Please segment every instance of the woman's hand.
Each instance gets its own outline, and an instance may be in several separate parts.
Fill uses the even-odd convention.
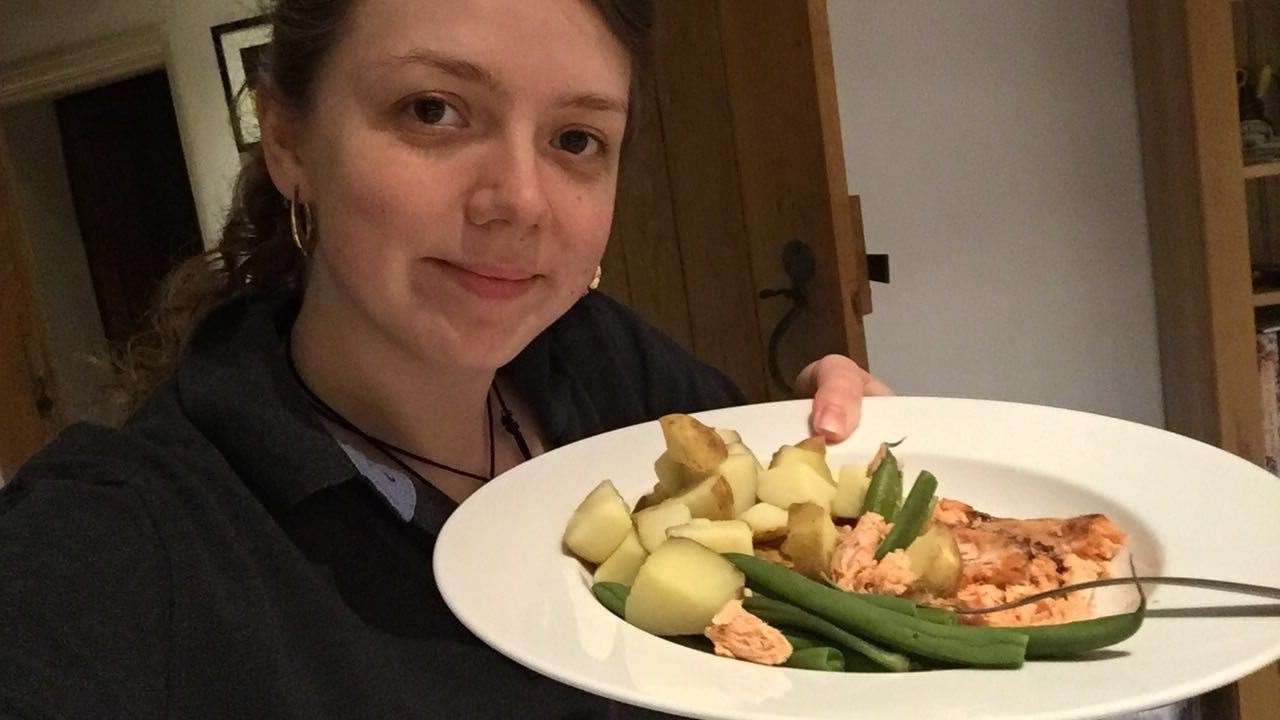
[[[796,393],[803,396],[812,395],[813,401],[810,424],[815,434],[823,436],[829,443],[839,442],[847,438],[859,424],[863,396],[882,396],[895,394],[889,387],[856,364],[851,358],[841,355],[832,354],[812,363],[800,372],[796,384]]]

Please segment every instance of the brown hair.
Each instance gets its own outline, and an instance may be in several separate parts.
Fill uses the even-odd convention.
[[[304,273],[303,258],[293,243],[289,222],[289,201],[277,191],[269,175],[261,146],[253,147],[237,178],[232,203],[216,247],[177,266],[163,281],[143,332],[126,346],[114,362],[121,383],[122,401],[130,409],[174,369],[195,327],[212,309],[243,293],[259,289],[301,286]],[[357,0],[274,0],[265,11],[272,27],[272,41],[263,51],[254,86],[241,92],[267,87],[274,98],[304,116],[311,108],[316,79],[341,35]],[[634,117],[638,80],[645,66],[653,0],[585,0],[598,11],[612,34],[627,48],[632,60],[631,106]]]

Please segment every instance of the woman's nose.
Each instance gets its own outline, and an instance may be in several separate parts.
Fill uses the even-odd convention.
[[[549,205],[538,152],[529,142],[509,142],[496,149],[480,170],[475,188],[467,201],[466,214],[469,222],[480,227],[500,226],[511,230],[517,238],[523,238],[529,231],[545,225],[549,211]]]

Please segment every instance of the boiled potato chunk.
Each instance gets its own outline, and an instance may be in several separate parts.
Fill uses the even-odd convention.
[[[654,468],[658,481],[650,492],[642,497],[636,504],[636,510],[640,510],[657,504],[680,493],[703,479],[675,460],[670,451],[666,451],[654,462]]]
[[[795,446],[783,445],[774,455],[770,464],[770,470],[787,464],[796,463],[806,465],[812,469],[827,482],[832,485],[836,484],[824,455],[808,449],[803,449]]]
[[[688,471],[672,457],[670,451],[665,451],[654,463],[654,468],[658,481],[655,491],[661,491],[666,493],[668,497],[676,494],[684,488],[688,477]]]
[[[811,578],[821,579],[829,573],[832,554],[837,540],[837,531],[827,509],[812,503],[798,503],[790,506],[788,513],[788,533],[780,549],[792,562],[796,571]]]
[[[728,455],[753,455],[752,451],[744,444],[740,442],[735,442],[731,443],[727,443],[726,447]]]
[[[593,582],[614,582],[629,586],[633,581],[641,565],[648,554],[641,544],[637,533],[632,530],[613,553],[599,566],[593,576]]]
[[[777,467],[762,471],[758,474],[757,495],[759,500],[785,509],[789,508],[792,504],[810,502],[820,506],[829,512],[837,489],[825,480],[807,464],[799,463],[788,463]]]
[[[637,627],[658,635],[686,635],[701,634],[710,623],[713,616],[730,600],[738,596],[744,586],[744,575],[725,558],[688,538],[672,538],[664,543],[644,561],[632,585],[625,607],[625,619]]]
[[[808,450],[825,457],[826,451],[826,440],[820,436],[813,436],[796,444],[797,449]]]
[[[659,421],[672,459],[701,476],[711,475],[727,455],[726,444],[713,428],[708,427],[689,415],[674,414],[663,416]]]
[[[705,518],[713,520],[726,520],[734,518],[734,495],[731,487],[721,475],[715,475],[703,481],[692,489],[674,497],[669,501],[685,504],[694,518]]]
[[[692,519],[688,506],[673,500],[667,500],[655,506],[636,512],[634,516],[635,526],[642,548],[651,553],[666,540],[666,530],[671,527],[687,523]]]
[[[753,537],[750,526],[742,520],[727,520],[698,522],[693,522],[668,529],[667,534],[669,538],[683,537],[694,541],[718,553],[734,552],[749,555],[754,554]]]
[[[832,503],[832,516],[843,518],[854,518],[861,515],[867,490],[870,483],[865,467],[860,465],[845,465],[840,470],[837,491]]]
[[[961,579],[963,564],[957,543],[952,533],[945,525],[934,523],[926,532],[911,543],[905,551],[909,563],[913,571],[921,575],[921,586],[927,591],[939,595],[949,595],[955,592]]]
[[[761,502],[756,504],[740,515],[738,519],[744,521],[751,528],[754,542],[764,543],[780,539],[786,536],[788,527],[789,515],[788,511],[773,505]]]
[[[752,454],[740,455],[730,454],[721,464],[718,469],[718,474],[726,480],[732,492],[733,500],[732,517],[736,517],[756,503],[756,498],[759,468],[759,464]]]
[[[742,442],[740,434],[735,430],[723,428],[714,428],[714,430],[720,437],[726,445],[741,444]]]
[[[602,563],[619,546],[633,527],[630,510],[610,481],[606,479],[586,497],[571,516],[563,537],[565,546],[581,559],[594,563]]]

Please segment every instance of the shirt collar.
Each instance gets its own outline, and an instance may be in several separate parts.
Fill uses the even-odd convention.
[[[359,477],[359,472],[320,419],[288,366],[286,342],[300,307],[300,298],[294,289],[269,292],[248,293],[218,306],[198,327],[176,374],[177,392],[190,418],[222,453],[234,470],[279,510],[287,510],[318,491]],[[581,429],[566,400],[573,392],[572,383],[554,349],[555,325],[535,338],[504,370],[527,399],[552,447],[577,439]]]
[[[192,339],[176,377],[178,394],[189,416],[226,458],[237,473],[279,509],[287,509],[319,490],[350,480],[358,474],[351,462],[322,424],[290,371],[286,358],[286,339],[298,312],[297,294],[281,291],[272,294],[252,293],[233,299],[214,310],[201,324]]]

